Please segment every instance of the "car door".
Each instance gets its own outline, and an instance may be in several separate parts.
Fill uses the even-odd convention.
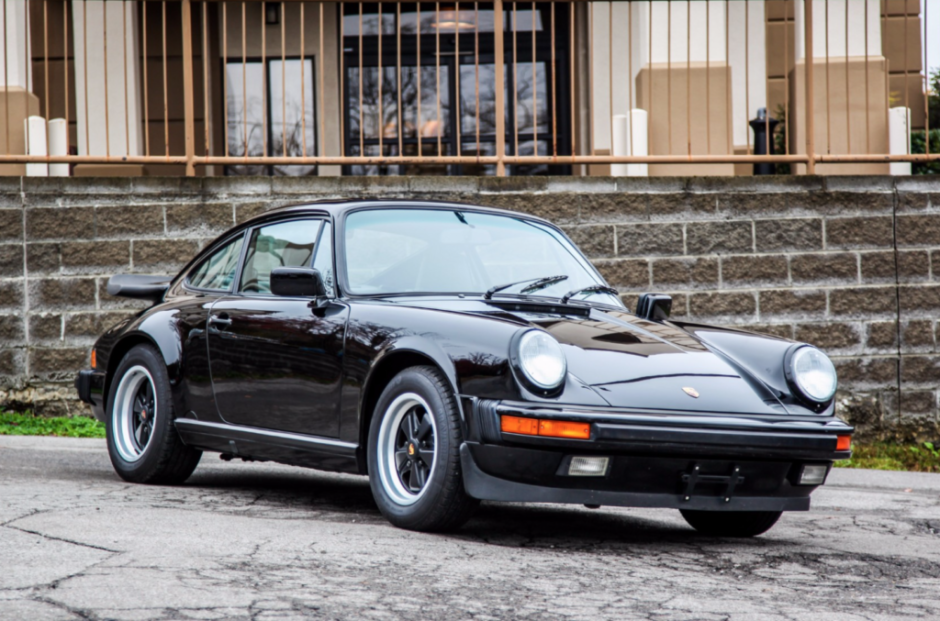
[[[333,293],[332,227],[328,221],[315,218],[302,218],[259,225],[250,231],[236,290],[230,295],[219,299],[211,308],[208,324],[208,346],[213,389],[220,416],[228,423],[326,437],[338,437],[338,413],[341,389],[343,347],[348,307],[336,300],[320,305],[312,298],[275,296],[270,292],[270,272],[276,267],[309,267],[314,263],[321,271],[330,298]]]
[[[206,256],[190,270],[181,284],[171,294],[175,312],[173,319],[180,334],[181,350],[179,375],[184,396],[185,406],[184,412],[192,412],[198,419],[210,421],[219,419],[211,384],[207,343],[207,321],[212,304],[230,293],[234,285],[244,240],[244,230],[206,251]]]

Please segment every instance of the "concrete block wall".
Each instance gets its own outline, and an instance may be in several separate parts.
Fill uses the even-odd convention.
[[[0,404],[52,414],[83,412],[70,384],[76,370],[86,364],[89,349],[98,333],[142,304],[108,297],[104,288],[109,276],[117,272],[172,273],[217,234],[255,214],[280,205],[327,198],[354,197],[414,198],[471,202],[538,214],[561,225],[633,307],[638,294],[647,290],[672,294],[676,318],[743,327],[814,343],[834,357],[840,376],[839,412],[871,437],[939,438],[940,421],[940,180],[923,177],[618,178],[410,178],[232,178],[0,179]]]

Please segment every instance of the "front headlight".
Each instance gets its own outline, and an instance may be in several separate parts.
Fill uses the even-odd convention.
[[[791,351],[787,371],[790,379],[800,393],[806,398],[814,402],[821,403],[828,402],[835,394],[837,383],[836,371],[832,361],[822,352],[813,346],[801,346]]]
[[[521,370],[527,379],[538,388],[544,390],[552,390],[557,388],[564,382],[566,375],[566,360],[558,342],[546,332],[539,330],[529,330],[519,338],[517,346],[518,363]]]

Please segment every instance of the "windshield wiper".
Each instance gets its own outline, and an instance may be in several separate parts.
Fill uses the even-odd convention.
[[[566,304],[572,297],[581,293],[607,293],[616,296],[620,293],[615,289],[605,285],[595,284],[570,291],[561,298],[561,303]]]
[[[524,280],[496,286],[491,288],[484,293],[483,299],[491,299],[494,294],[514,286],[531,282],[531,284],[522,289],[521,293],[526,293],[539,290],[554,284],[568,279],[568,275],[551,276]]]

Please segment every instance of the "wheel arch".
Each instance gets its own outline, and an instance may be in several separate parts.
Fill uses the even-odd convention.
[[[130,350],[139,345],[148,345],[157,350],[166,365],[172,385],[175,383],[175,366],[167,356],[167,353],[152,336],[144,332],[135,331],[124,336],[112,346],[108,358],[104,389],[105,408],[107,408],[107,400],[116,371],[122,360]]]
[[[365,452],[368,442],[369,430],[378,400],[384,390],[395,376],[406,369],[417,366],[430,366],[438,370],[446,377],[455,396],[459,396],[454,365],[449,359],[442,361],[425,350],[407,347],[399,347],[387,352],[377,360],[367,376],[359,406],[359,430],[360,470],[362,474],[367,474],[367,462]],[[465,420],[460,405],[460,399],[456,398],[462,421]]]

